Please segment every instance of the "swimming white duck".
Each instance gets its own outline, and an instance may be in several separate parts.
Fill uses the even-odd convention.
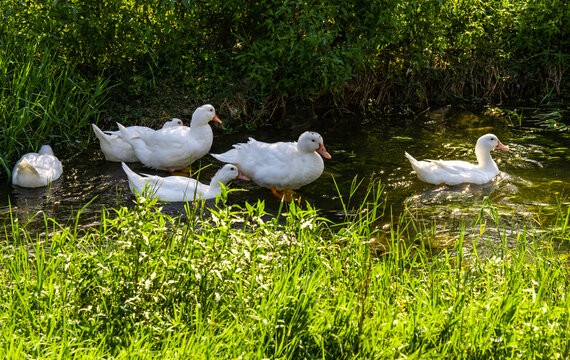
[[[45,186],[59,178],[63,171],[62,165],[58,158],[54,156],[52,148],[48,145],[43,145],[37,153],[27,153],[16,163],[12,173],[12,183],[17,186],[32,188]]]
[[[100,147],[107,161],[120,162],[137,162],[138,160],[131,145],[120,136],[120,131],[103,131],[93,123],[92,125],[94,132],[100,142]],[[143,126],[130,126],[128,128],[131,135],[138,136],[154,132],[155,130],[151,128]],[[164,123],[163,128],[178,126],[183,126],[183,121],[177,118],[174,118]]]
[[[270,189],[278,197],[284,197],[277,190],[290,190],[297,189],[316,180],[322,173],[324,169],[324,164],[322,157],[330,159],[331,155],[327,152],[323,142],[323,138],[318,133],[308,131],[301,134],[297,142],[284,142],[268,143],[257,141],[251,137],[247,143],[234,144],[233,149],[221,154],[211,154],[217,159],[223,162],[230,163],[237,165],[241,172],[257,184]]]
[[[165,128],[146,134],[139,135],[131,133],[128,128],[118,124],[121,135],[134,149],[135,154],[141,163],[148,167],[163,170],[173,171],[189,167],[191,163],[199,159],[209,152],[213,141],[213,133],[209,123],[212,120],[222,124],[222,122],[217,116],[214,107],[208,104],[196,109],[193,114],[190,127],[184,126],[180,126]]]
[[[129,186],[132,192],[140,194],[147,190],[147,196],[164,201],[176,202],[185,201],[191,201],[197,199],[212,199],[222,192],[222,183],[224,186],[233,179],[250,180],[241,173],[235,165],[228,164],[222,167],[214,176],[211,180],[209,185],[205,185],[194,179],[181,176],[171,176],[165,177],[143,174],[144,176],[139,175],[134,172],[124,163],[121,164],[129,180]]]
[[[419,179],[425,182],[437,185],[443,184],[454,185],[464,183],[484,184],[488,182],[496,176],[499,172],[498,168],[490,153],[495,148],[508,151],[509,149],[500,142],[497,136],[491,134],[487,134],[480,137],[476,143],[475,150],[478,164],[472,164],[464,161],[452,160],[451,161],[437,160],[418,161],[406,152],[405,155],[409,160]]]

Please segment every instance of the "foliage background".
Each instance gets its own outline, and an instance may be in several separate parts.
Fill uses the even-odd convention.
[[[562,90],[568,65],[570,7],[566,1],[541,0],[523,1],[424,0],[420,2],[408,0],[358,1],[330,0],[308,1],[200,1],[182,0],[162,1],[140,0],[112,1],[78,0],[40,0],[35,2],[15,1],[2,2],[3,31],[21,42],[36,39],[68,62],[75,64],[81,73],[92,76],[104,73],[129,83],[132,92],[143,91],[154,79],[169,76],[176,79],[176,84],[210,96],[227,89],[224,95],[240,92],[259,101],[270,95],[290,99],[315,99],[328,94],[336,94],[340,100],[353,91],[360,96],[348,101],[375,99],[376,103],[413,102],[460,97],[500,98],[516,95],[522,96]]]
[[[327,107],[385,110],[393,107],[424,108],[435,104],[462,101],[509,101],[532,98],[541,101],[568,94],[568,61],[570,45],[570,7],[567,0],[482,1],[470,0],[354,0],[294,0],[245,1],[239,0],[38,0],[32,1],[9,0],[0,2],[0,47],[33,48],[36,64],[47,56],[54,57],[53,72],[68,71],[68,78],[99,95],[85,123],[98,121],[99,112],[104,111],[109,125],[119,118],[127,124],[142,119],[175,116],[205,102],[213,103],[231,126],[258,124],[278,118],[288,102],[311,101]],[[39,141],[32,140],[3,145],[11,155],[2,160],[8,165],[19,153],[39,147]],[[10,57],[0,51],[2,68],[11,69],[29,65],[32,60]],[[10,71],[4,71],[2,106],[8,108],[11,82]],[[16,116],[5,115],[2,127],[11,127]],[[103,83],[109,93],[93,85]],[[85,135],[89,126],[83,126]]]

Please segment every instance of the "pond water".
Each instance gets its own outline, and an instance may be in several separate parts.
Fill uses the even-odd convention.
[[[468,224],[479,215],[486,199],[490,199],[500,214],[503,232],[510,234],[509,241],[515,241],[517,232],[529,227],[542,228],[552,222],[559,203],[566,210],[569,204],[568,193],[570,185],[570,132],[547,129],[533,121],[530,115],[515,123],[504,117],[484,115],[485,109],[476,111],[447,107],[418,118],[403,115],[380,119],[361,118],[351,115],[306,116],[306,109],[300,109],[295,115],[288,116],[280,126],[267,126],[258,130],[226,133],[220,128],[214,129],[214,143],[210,152],[219,153],[230,149],[232,144],[246,141],[249,136],[261,141],[293,141],[306,129],[321,133],[332,159],[325,159],[325,171],[318,180],[300,189],[297,193],[316,207],[323,216],[337,221],[345,218],[335,181],[345,201],[355,177],[364,181],[351,203],[358,205],[370,180],[383,184],[387,213],[385,221],[390,223],[390,212],[397,217],[407,209],[409,215],[434,225],[441,238],[455,239],[462,223]],[[28,223],[27,228],[45,232],[44,216],[56,219],[61,224],[72,224],[79,210],[89,203],[82,211],[79,222],[83,226],[98,225],[103,207],[132,206],[133,196],[128,189],[128,183],[119,163],[105,162],[96,140],[86,151],[70,160],[63,160],[64,175],[48,189],[27,189],[15,187],[7,182],[0,184],[0,224],[7,229],[1,236],[9,235],[10,209],[20,224]],[[417,179],[404,155],[405,150],[418,159],[462,159],[475,162],[474,145],[478,137],[486,133],[494,133],[511,151],[493,151],[493,156],[502,173],[491,182],[483,185],[437,186],[426,184]],[[280,202],[269,191],[252,183],[236,180],[229,186],[247,191],[230,193],[230,202],[237,204],[265,201],[267,211],[276,213]],[[221,165],[209,155],[201,160],[202,171],[200,177],[206,183]],[[174,215],[184,213],[183,203],[164,205],[164,211]],[[131,164],[132,170],[167,175],[163,172],[149,170],[140,164]],[[500,242],[500,236],[490,234],[487,238]]]

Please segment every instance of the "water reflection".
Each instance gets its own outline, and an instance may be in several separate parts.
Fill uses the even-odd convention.
[[[60,188],[62,183],[61,179],[59,179],[47,187],[33,188],[25,188],[17,186],[14,186],[11,198],[12,199],[12,208],[17,210],[17,218],[20,224],[27,224],[33,220],[39,212],[44,212],[49,218],[49,213],[53,210],[51,206],[46,205],[51,199],[53,194]]]
[[[434,224],[442,239],[448,238],[451,245],[460,232],[462,224],[469,224],[478,219],[482,207],[489,198],[501,215],[501,227],[514,234],[530,224],[535,224],[537,213],[541,214],[541,224],[547,224],[552,219],[559,200],[566,209],[569,204],[567,196],[570,178],[570,137],[568,133],[545,132],[533,127],[514,127],[502,120],[445,107],[445,111],[432,114],[424,121],[406,117],[383,119],[348,119],[344,117],[300,119],[290,115],[281,127],[269,126],[258,130],[226,134],[220,129],[216,129],[211,153],[220,153],[230,149],[232,144],[246,141],[250,136],[265,142],[296,140],[302,131],[309,129],[321,133],[333,159],[325,160],[325,172],[318,180],[298,190],[303,201],[309,201],[325,216],[334,220],[343,220],[344,214],[339,192],[345,200],[349,193],[355,177],[364,181],[361,189],[355,193],[351,203],[357,205],[362,199],[369,179],[384,186],[387,207],[394,214],[407,212],[419,220]],[[95,142],[87,151],[71,160],[63,161],[64,175],[49,190],[13,188],[10,184],[0,184],[0,223],[9,224],[8,207],[10,203],[19,222],[30,222],[40,230],[44,227],[42,217],[34,218],[35,212],[40,211],[62,223],[67,223],[86,203],[91,202],[81,215],[82,224],[95,224],[100,220],[101,209],[119,206],[132,206],[133,202],[125,175],[119,164],[105,161]],[[479,136],[489,132],[496,134],[512,151],[491,153],[502,173],[491,182],[483,185],[433,186],[419,181],[403,155],[405,150],[418,159],[459,159],[475,162],[474,145]],[[246,191],[230,193],[230,202],[238,204],[264,201],[266,210],[273,213],[278,211],[280,203],[269,191],[250,182],[233,181],[231,188],[241,187]],[[210,179],[222,164],[207,155],[193,168],[203,168],[199,179]],[[168,213],[175,215],[184,213],[184,204],[171,204],[162,208]],[[132,170],[165,176],[164,172],[148,170],[139,164],[132,164]],[[487,230],[489,241],[499,241],[500,235]],[[487,227],[495,221],[486,215]],[[206,206],[214,206],[212,200]]]

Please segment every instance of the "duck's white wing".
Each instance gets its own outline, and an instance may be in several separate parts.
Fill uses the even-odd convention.
[[[148,127],[142,126],[130,126],[127,128],[132,136],[140,136],[142,135],[151,133],[155,131],[154,129]],[[119,130],[114,131],[108,130],[103,132],[105,133],[105,134],[117,137],[121,137],[121,134]]]
[[[150,167],[162,169],[178,169],[188,165],[190,163],[188,145],[190,128],[183,126],[165,128],[146,134],[139,136],[132,136],[126,128],[120,126],[121,136],[132,146],[137,157],[143,164]]]
[[[183,191],[190,186],[195,187],[196,180],[191,178],[180,176],[171,176],[163,177],[156,175],[142,174],[152,182],[154,183],[161,184],[164,186],[177,191]]]
[[[145,147],[151,151],[169,149],[176,149],[183,148],[188,141],[187,137],[190,131],[190,128],[185,126],[179,126],[175,127],[171,127],[165,128],[133,137],[138,138],[143,142]]]
[[[164,177],[161,185],[157,192],[157,195],[160,200],[177,202],[184,201],[191,201],[200,198],[207,198],[209,186],[201,183],[195,179],[176,176]]]
[[[251,139],[244,148],[247,158],[259,165],[263,164],[267,166],[273,166],[277,167],[286,165],[297,153],[297,144],[294,142],[285,142],[269,143],[261,142]]]
[[[137,192],[141,193],[145,192],[147,196],[158,198],[160,200],[165,201],[178,202],[197,198],[203,195],[207,190],[207,186],[198,182],[194,179],[178,176],[163,177],[154,175],[142,174],[139,181],[134,188]],[[131,186],[135,184],[131,180]]]
[[[426,162],[430,162],[447,171],[451,173],[461,173],[467,171],[472,171],[478,168],[477,165],[468,162],[457,160],[426,160]]]
[[[453,160],[449,161],[437,160],[429,160],[425,161],[418,161],[414,168],[419,178],[426,182],[434,184],[442,184],[453,185],[470,182],[471,183],[484,183],[490,180],[486,174],[474,164],[463,161]]]
[[[290,171],[290,163],[297,155],[296,143],[292,142],[264,143],[251,138],[247,143],[242,143],[234,145],[234,149],[219,155],[213,154],[218,160],[238,165],[241,172],[252,179],[260,185],[269,184],[273,184],[277,181],[281,181]]]
[[[221,154],[211,154],[218,160],[228,163],[248,165],[251,164],[256,164],[256,165],[285,160],[287,157],[295,148],[296,143],[289,142],[266,143],[250,138],[247,143],[240,143],[232,145],[235,148]]]

